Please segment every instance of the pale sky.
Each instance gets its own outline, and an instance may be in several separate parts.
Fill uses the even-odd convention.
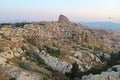
[[[81,22],[86,22],[91,21],[89,22],[96,21],[107,21],[116,22],[120,22],[120,0],[0,0],[0,22],[5,22],[22,21],[52,21],[57,20],[59,15],[62,14],[70,18],[70,20],[76,22],[74,21]],[[111,17],[111,19],[108,18]]]

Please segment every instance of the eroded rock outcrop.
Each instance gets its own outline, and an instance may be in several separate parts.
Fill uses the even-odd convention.
[[[68,24],[71,23],[67,17],[63,15],[60,15],[58,21],[59,22],[62,24],[66,24],[64,23]]]
[[[11,77],[16,78],[16,80],[43,80],[43,77],[39,74],[34,73],[32,72],[26,71],[12,65],[8,64],[7,63],[4,67],[5,71],[5,73]]]
[[[39,56],[40,57],[44,60],[46,64],[47,64],[54,70],[56,70],[65,74],[66,72],[70,72],[72,67],[73,66],[69,63],[65,61],[60,60],[59,58],[53,57],[48,54],[44,51],[43,51],[38,54]]]
[[[117,71],[109,70],[105,72],[100,73],[102,74],[93,75],[91,74],[87,76],[82,77],[82,80],[120,80],[120,65],[115,66],[113,67],[117,69],[115,70]]]

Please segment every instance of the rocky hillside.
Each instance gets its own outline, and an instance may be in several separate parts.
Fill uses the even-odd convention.
[[[2,73],[2,75],[0,75],[1,79],[2,80],[15,80],[13,79],[22,80],[65,80],[64,77],[65,73],[70,73],[73,66],[72,65],[73,63],[77,63],[79,67],[80,71],[86,71],[90,69],[91,67],[96,66],[103,66],[106,64],[106,60],[110,60],[110,55],[115,53],[119,51],[120,47],[120,33],[114,32],[109,32],[105,30],[101,29],[91,29],[87,27],[80,24],[77,24],[69,21],[69,19],[63,15],[60,15],[58,21],[52,22],[54,21],[46,22],[47,21],[39,22],[24,23],[6,24],[1,24],[0,27],[0,73]],[[84,79],[82,80],[86,80],[88,79]]]
[[[100,74],[94,75],[92,74],[85,76],[82,77],[82,80],[120,80],[120,65],[115,65],[117,66],[114,66],[106,71],[107,72],[103,72]],[[112,69],[113,69],[113,70],[112,71]]]

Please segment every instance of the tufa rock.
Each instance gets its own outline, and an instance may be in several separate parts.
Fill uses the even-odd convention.
[[[58,21],[61,23],[65,23],[69,24],[70,23],[69,19],[65,16],[64,15],[60,15]]]

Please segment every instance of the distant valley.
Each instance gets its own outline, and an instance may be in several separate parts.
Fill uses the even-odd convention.
[[[120,23],[106,22],[80,22],[80,24],[93,28],[101,29],[105,29],[109,30],[116,31],[120,32]]]

